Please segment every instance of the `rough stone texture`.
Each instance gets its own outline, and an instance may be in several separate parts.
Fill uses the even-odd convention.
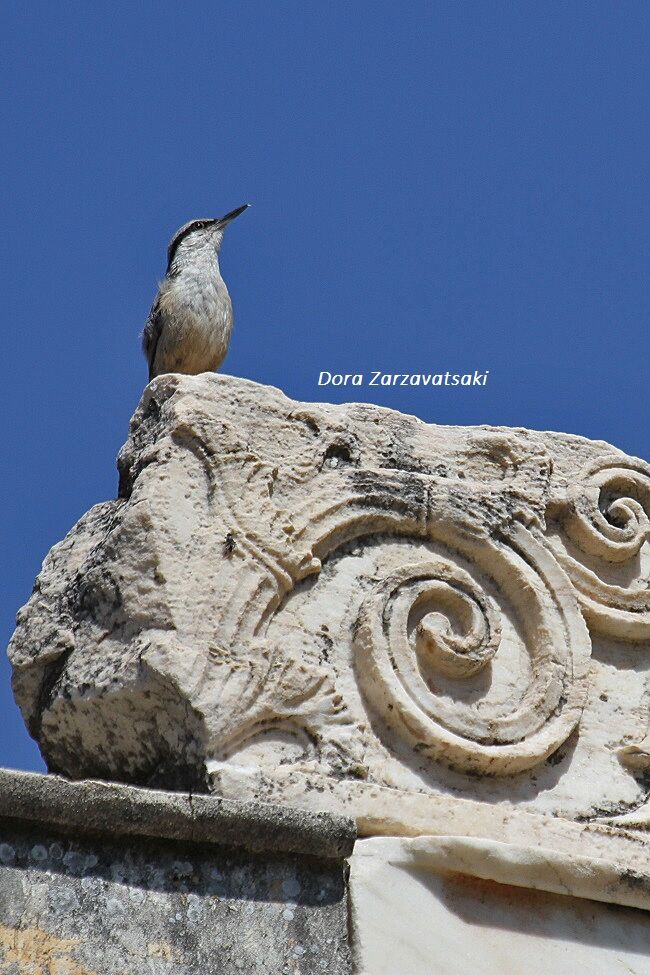
[[[352,852],[356,832],[352,820],[323,813],[309,813],[303,810],[253,801],[235,802],[211,796],[164,792],[97,781],[71,782],[59,777],[0,769],[0,818],[17,818],[24,821],[45,822],[53,826],[111,835],[133,835],[240,847],[254,853],[291,853],[342,860]]]
[[[51,769],[76,777],[93,776],[269,800],[352,814],[363,834],[439,834],[546,851],[580,863],[604,859],[615,873],[609,897],[624,902],[630,884],[650,908],[648,673],[650,665],[650,466],[606,444],[568,435],[512,429],[438,427],[371,405],[333,406],[290,402],[280,391],[224,376],[160,377],[145,390],[120,459],[120,498],[93,508],[48,556],[10,647],[16,697]]]
[[[484,975],[571,975],[650,975],[650,942],[647,913],[629,908],[558,893],[547,893],[535,888],[536,873],[546,868],[540,859],[520,862],[528,877],[527,890],[491,878],[495,864],[489,856],[464,853],[435,838],[404,839],[383,837],[359,841],[353,855],[350,882],[355,975],[432,975],[464,975],[474,972]]]
[[[274,852],[275,838],[288,835],[287,812],[271,807],[254,815],[250,804],[243,804],[237,830],[237,806],[202,796],[203,811],[193,812],[188,796],[171,796],[123,786],[117,789],[97,783],[66,783],[57,778],[3,772],[0,781],[0,974],[11,975],[176,975],[180,972],[204,975],[311,975],[322,972],[350,975],[345,874],[342,858],[333,859],[332,836],[347,837],[345,848],[351,847],[351,824],[305,813],[289,812],[294,849],[306,848],[312,855]],[[173,827],[184,836],[199,823],[199,841],[167,839]],[[210,830],[205,809],[214,806]],[[94,817],[87,832],[85,821],[89,811]],[[262,836],[253,836],[257,821]]]

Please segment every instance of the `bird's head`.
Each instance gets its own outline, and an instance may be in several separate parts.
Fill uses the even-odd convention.
[[[245,204],[219,218],[205,218],[192,220],[183,225],[174,235],[168,246],[168,267],[170,266],[180,246],[187,250],[200,249],[207,245],[211,245],[218,251],[220,247],[226,227],[234,219],[246,210],[251,204]]]

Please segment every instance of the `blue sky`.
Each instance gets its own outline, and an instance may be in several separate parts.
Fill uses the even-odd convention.
[[[647,459],[650,200],[649,64],[650,8],[646,2],[472,2],[417,0],[408,4],[249,0],[183,4],[163,2],[134,4],[38,3],[9,5],[3,12],[2,104],[5,141],[0,173],[5,198],[0,246],[4,281],[2,413],[4,428],[0,629],[5,646],[46,552],[93,503],[116,496],[115,458],[146,380],[138,336],[164,268],[166,243],[176,228],[191,217],[219,215],[248,200],[255,205],[227,231],[221,265],[235,305],[236,331],[223,371],[279,386],[295,399],[372,400],[441,423],[490,423],[569,431],[609,441]],[[489,371],[487,386],[467,388],[318,388],[318,373]],[[9,665],[0,659],[0,765],[43,768],[11,697]]]

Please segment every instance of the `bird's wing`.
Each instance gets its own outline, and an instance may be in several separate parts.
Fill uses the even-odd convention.
[[[143,351],[148,363],[149,371],[149,382],[153,377],[153,370],[156,351],[162,328],[162,317],[160,303],[160,295],[158,295],[153,304],[143,330],[142,339],[142,345]]]

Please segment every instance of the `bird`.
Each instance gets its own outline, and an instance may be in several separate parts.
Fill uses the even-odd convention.
[[[174,372],[193,375],[218,369],[227,354],[233,323],[232,303],[225,283],[221,275],[218,257],[226,227],[251,205],[245,204],[218,218],[195,219],[184,224],[172,237],[167,250],[167,269],[146,321],[142,336],[142,348],[148,364],[149,381],[162,374]]]

